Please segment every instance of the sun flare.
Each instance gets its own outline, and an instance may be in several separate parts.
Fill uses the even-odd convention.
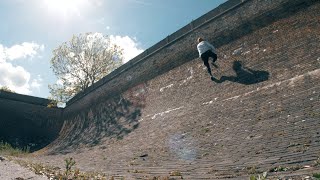
[[[66,17],[74,15],[80,16],[80,11],[84,8],[85,0],[44,0],[46,6],[49,12],[50,12],[63,17]]]

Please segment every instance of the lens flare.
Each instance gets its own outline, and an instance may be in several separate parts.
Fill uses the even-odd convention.
[[[81,14],[80,15],[81,9],[82,11],[85,6],[86,0],[44,0],[45,5],[50,13],[52,13],[58,16],[61,16],[65,18],[68,17],[76,15],[76,16],[80,16]]]

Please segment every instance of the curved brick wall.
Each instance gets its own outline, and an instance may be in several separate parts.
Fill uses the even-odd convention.
[[[222,179],[226,178],[247,179],[249,171],[262,172],[274,167],[289,167],[299,170],[291,173],[304,173],[303,165],[312,165],[319,156],[320,136],[319,84],[320,76],[320,21],[319,17],[320,3],[314,0],[249,0],[243,1],[231,0],[178,31],[184,34],[175,33],[157,44],[71,100],[63,112],[64,124],[58,138],[47,147],[47,155],[32,159],[59,166],[65,157],[75,157],[79,169],[89,171],[102,171],[109,174],[122,175],[129,179],[136,179],[168,174],[172,171],[180,171],[185,179]],[[214,71],[214,76],[223,77],[220,82],[212,82],[197,55],[195,40],[198,36],[203,36],[216,45],[218,49],[218,71]],[[268,174],[275,177],[280,176],[282,172]]]
[[[54,108],[47,108],[48,100],[46,99],[39,98],[12,93],[0,91],[0,141],[7,142],[16,147],[23,148],[29,145],[31,151],[39,149],[47,145],[54,140],[57,136],[61,128],[62,124],[61,117],[62,109]]]

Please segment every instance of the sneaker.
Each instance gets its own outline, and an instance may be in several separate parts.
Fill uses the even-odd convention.
[[[216,68],[218,68],[218,66],[214,63],[211,64]]]
[[[218,81],[215,77],[211,76],[211,80],[215,82],[219,82]]]

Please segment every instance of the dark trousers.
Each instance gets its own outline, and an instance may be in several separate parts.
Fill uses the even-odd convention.
[[[210,50],[207,51],[201,55],[201,59],[203,60],[204,64],[207,68],[209,74],[212,76],[211,70],[208,60],[209,62],[209,57],[213,58],[212,59],[213,64],[217,59],[217,55]]]

